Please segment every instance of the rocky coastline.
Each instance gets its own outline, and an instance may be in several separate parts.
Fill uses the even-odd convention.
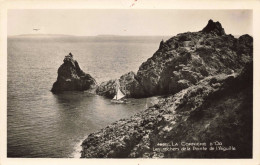
[[[252,157],[252,86],[252,62],[241,73],[228,75],[222,74],[208,77],[174,95],[161,99],[159,103],[127,119],[122,119],[96,132],[91,134],[83,141],[81,157],[84,158],[248,158]],[[215,141],[221,142],[224,146],[232,146],[236,147],[236,151],[217,151],[211,152],[202,150],[198,151],[190,152],[159,150],[158,144],[181,144],[181,142],[204,143],[216,142]]]
[[[207,77],[222,73],[225,74],[229,74],[241,71],[246,63],[252,61],[253,39],[251,36],[247,35],[240,36],[238,39],[231,35],[227,35],[219,22],[214,22],[210,20],[204,29],[198,32],[192,32],[182,33],[175,36],[166,41],[161,41],[159,48],[147,61],[142,63],[137,73],[131,72],[121,76],[119,80],[122,92],[128,97],[133,97],[137,98],[142,97],[148,97],[158,95],[163,95],[174,94],[194,84]],[[114,95],[116,86],[114,85],[115,80],[111,80],[101,83],[97,88],[97,94],[110,98]]]
[[[248,35],[242,35],[238,39],[231,35],[227,35],[224,29],[220,23],[209,20],[208,24],[200,32],[188,32],[179,34],[166,41],[161,42],[157,51],[145,62],[140,67],[137,73],[131,72],[123,75],[119,78],[120,88],[127,97],[146,97],[158,95],[165,95],[157,104],[142,111],[129,118],[120,120],[96,132],[89,135],[82,144],[81,158],[86,158],[252,158],[252,140],[253,76],[253,38]],[[209,144],[214,141],[220,142],[225,146],[232,146],[234,150],[218,150],[210,152],[202,149],[195,152],[187,152],[175,150],[162,150],[158,144],[180,144],[183,142],[202,143]],[[116,80],[110,80],[100,84],[96,90],[96,94],[111,98],[115,95]]]
[[[58,77],[51,90],[54,93],[73,90],[91,90],[98,95],[110,98],[114,97],[118,84],[122,93],[129,98],[139,98],[155,96],[163,96],[158,103],[128,118],[120,120],[94,133],[89,134],[82,144],[81,158],[252,158],[252,131],[253,109],[253,38],[246,34],[236,38],[232,34],[227,34],[220,23],[209,20],[207,24],[201,31],[181,33],[165,41],[160,42],[158,50],[146,61],[141,64],[137,73],[129,72],[123,75],[118,79],[114,79],[97,84],[94,78],[80,69],[79,65],[71,54],[65,57],[63,63],[58,70]],[[173,147],[187,143],[204,145],[191,146],[194,151],[180,150],[170,150],[162,147],[169,146]],[[208,151],[214,141],[222,144],[218,146],[213,146],[214,150]]]

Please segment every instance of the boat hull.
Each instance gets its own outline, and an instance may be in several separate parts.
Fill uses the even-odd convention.
[[[112,99],[111,101],[112,103],[121,104],[125,104],[127,102],[123,100],[118,100]]]

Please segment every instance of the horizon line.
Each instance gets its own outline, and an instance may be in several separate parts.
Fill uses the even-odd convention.
[[[64,36],[77,37],[94,37],[105,36],[103,37],[109,36],[107,37],[111,36],[112,38],[112,36],[117,37],[134,37],[138,36],[147,37],[154,37],[158,36],[158,37],[162,36],[166,37],[170,36],[174,36],[178,34],[181,34],[179,33],[175,34],[159,35],[129,35],[113,34],[105,34],[89,35],[81,35],[65,34],[53,34],[44,33],[40,34],[21,34],[11,35],[7,35],[7,37],[13,37],[32,36],[42,35],[49,36],[47,35],[52,36],[62,36],[66,37]],[[230,35],[237,36],[241,36],[246,34],[232,34]],[[247,34],[251,36],[253,36],[253,35],[246,33]],[[229,35],[228,33],[227,35]]]
[[[19,36],[28,36],[32,35],[30,36],[45,35],[51,35],[55,36],[53,35],[60,36],[67,36],[82,37],[89,37],[104,36],[173,36],[178,34],[174,34],[160,35],[129,35],[113,34],[104,34],[88,35],[81,35],[65,34],[53,34],[43,33],[41,34],[19,34],[11,35],[7,35],[8,37]]]

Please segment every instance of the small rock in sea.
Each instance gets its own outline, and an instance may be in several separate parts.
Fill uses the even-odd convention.
[[[93,89],[97,86],[97,84],[94,78],[90,75],[82,71],[77,61],[73,59],[73,56],[70,52],[69,55],[65,56],[64,61],[63,59],[63,64],[59,67],[58,71],[58,75],[57,80],[53,85],[52,89],[50,90],[54,93],[56,93],[64,91],[82,91],[86,90]]]

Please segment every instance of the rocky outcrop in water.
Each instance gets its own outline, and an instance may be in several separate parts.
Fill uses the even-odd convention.
[[[145,92],[143,89],[143,88],[136,79],[136,76],[134,72],[130,72],[128,73],[123,75],[117,80],[111,80],[104,82],[101,83],[98,87],[96,91],[97,94],[100,95],[105,96],[109,98],[113,98],[114,97],[116,93],[116,88],[118,84],[120,87],[120,89],[126,97],[133,97],[135,98],[142,97],[146,96]],[[116,82],[117,81],[119,82]]]
[[[238,39],[231,35],[227,35],[219,22],[214,22],[211,19],[202,31],[182,33],[175,36],[166,41],[161,41],[159,48],[154,54],[154,55],[141,65],[136,75],[131,76],[133,81],[121,81],[120,85],[127,86],[131,86],[131,92],[127,91],[129,97],[145,97],[157,95],[161,95],[174,94],[194,84],[208,76],[210,76],[222,73],[227,74],[240,71],[246,63],[252,61],[253,43],[253,38],[248,35],[244,35],[238,38]],[[97,90],[98,94],[103,95],[103,86]],[[106,93],[113,93],[114,88],[110,87],[111,91],[106,90]]]
[[[253,69],[251,62],[241,74],[219,74],[215,76],[210,76],[187,88],[174,95],[169,96],[163,99],[157,104],[127,119],[122,119],[96,132],[89,135],[82,144],[82,153],[81,157],[86,158],[138,158],[142,157],[147,158],[248,158],[252,157],[252,103],[253,91],[252,87],[253,83]],[[176,145],[180,145],[174,148],[181,148],[183,144],[186,145],[203,143],[207,150],[200,150],[201,146],[197,145],[190,145],[191,151],[171,150],[167,150],[167,145]],[[222,150],[209,151],[210,143],[219,142],[227,149],[225,152]],[[229,146],[235,147],[235,150],[231,150]],[[193,146],[198,148],[194,150]]]
[[[95,88],[97,84],[94,78],[90,75],[86,73],[81,70],[77,61],[73,59],[73,57],[71,53],[65,57],[63,61],[64,63],[59,67],[58,72],[58,76],[57,80],[53,85],[52,89],[50,90],[54,93],[56,93],[64,91],[74,91],[72,90],[80,91],[87,90]]]

